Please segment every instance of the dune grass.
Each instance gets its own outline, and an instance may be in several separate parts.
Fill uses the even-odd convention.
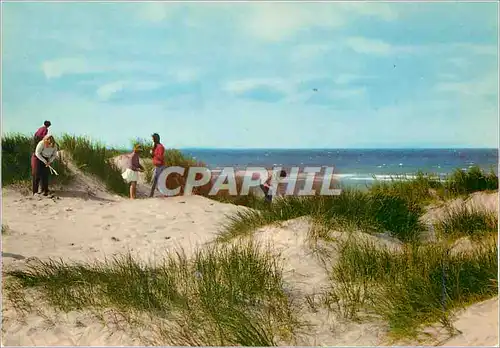
[[[388,232],[393,236],[405,242],[417,240],[424,228],[419,221],[422,210],[418,205],[412,205],[400,197],[382,192],[372,193],[346,189],[339,196],[317,197],[288,197],[277,200],[263,210],[239,212],[228,217],[227,221],[222,227],[218,237],[218,241],[227,241],[233,238],[250,234],[257,228],[269,224],[305,216],[311,216],[316,223],[331,228],[354,229],[370,233],[377,232]]]
[[[498,177],[492,168],[489,173],[485,173],[479,166],[472,166],[466,171],[457,168],[447,179],[444,184],[445,190],[450,194],[455,196],[468,194],[479,191],[483,191],[498,190]]]
[[[31,169],[31,158],[35,145],[32,137],[20,134],[8,134],[2,136],[2,185],[13,185],[25,187],[31,187],[32,174]],[[72,178],[70,171],[67,168],[66,163],[59,158],[53,163],[52,167],[58,172],[59,176],[50,175],[49,179],[51,185],[56,184],[63,185],[69,182]]]
[[[427,204],[435,202],[437,200],[443,200],[480,191],[491,191],[498,190],[498,177],[492,168],[488,174],[478,166],[472,166],[466,170],[457,169],[443,179],[440,179],[438,175],[432,173],[428,174],[419,171],[414,179],[409,179],[405,176],[399,177],[397,176],[388,182],[376,181],[370,186],[369,191],[373,193],[380,192],[398,196],[413,204]]]
[[[491,298],[497,294],[498,249],[494,238],[490,238],[476,245],[474,249],[464,252],[453,252],[444,244],[408,245],[397,251],[378,246],[373,243],[350,240],[339,242],[339,257],[329,270],[331,286],[324,296],[324,302],[331,309],[339,312],[347,318],[360,318],[360,313],[375,315],[386,321],[394,338],[409,337],[417,337],[422,326],[440,322],[450,330],[450,315],[453,310],[474,302]]]
[[[284,288],[281,268],[275,255],[255,244],[248,243],[232,247],[214,246],[196,252],[190,260],[182,252],[168,256],[161,264],[153,265],[138,262],[130,254],[107,261],[90,264],[66,263],[62,261],[47,261],[32,265],[27,270],[7,272],[10,279],[10,301],[19,302],[25,290],[36,289],[43,295],[43,299],[56,308],[63,311],[90,309],[99,312],[112,308],[130,321],[146,314],[153,320],[145,324],[148,330],[154,329],[158,345],[212,345],[275,346],[279,340],[291,340],[299,323],[295,315],[292,304]]]
[[[318,215],[324,199],[311,197],[290,196],[282,199],[277,199],[271,204],[262,200],[258,201],[260,203],[253,209],[243,210],[227,216],[226,220],[221,226],[217,239],[218,242],[227,242],[235,238],[247,236],[251,234],[260,227],[270,224],[310,215]]]
[[[121,175],[121,171],[110,159],[110,151],[102,144],[98,142],[92,141],[88,138],[65,134],[62,137],[60,142],[61,146],[61,150],[67,151],[78,168],[83,171],[96,176],[105,184],[108,190],[119,195],[126,196],[129,192],[128,186]]]
[[[400,197],[404,199],[411,204],[428,204],[436,199],[436,195],[431,194],[433,191],[442,190],[442,184],[437,176],[433,175],[425,174],[422,172],[418,172],[415,178],[409,179],[405,177],[396,177],[387,182],[381,181],[375,181],[373,185],[370,186],[369,191],[374,194],[382,193]]]
[[[490,234],[496,234],[498,231],[498,217],[495,212],[485,211],[474,207],[470,207],[465,204],[461,204],[460,206],[453,208],[447,210],[443,219],[435,224],[436,231],[440,236],[442,238],[453,240],[462,237],[470,237],[474,239],[478,239]]]

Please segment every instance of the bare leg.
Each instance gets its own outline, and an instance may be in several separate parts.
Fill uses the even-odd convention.
[[[131,199],[135,199],[136,197],[136,192],[137,186],[136,188],[137,182],[133,181],[135,182],[131,182],[130,189],[130,197]]]

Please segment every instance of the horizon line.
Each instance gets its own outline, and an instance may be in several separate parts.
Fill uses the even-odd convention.
[[[453,146],[448,147],[180,147],[176,149],[183,150],[416,150],[414,149],[423,150],[454,150],[458,149],[463,150],[475,149],[480,150],[498,150],[498,147],[475,147]]]

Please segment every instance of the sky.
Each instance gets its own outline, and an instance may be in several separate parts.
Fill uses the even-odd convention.
[[[55,135],[66,133],[89,136],[110,146],[128,146],[133,138],[149,138],[153,132],[159,133],[163,144],[170,148],[314,148],[497,147],[499,138],[498,103],[498,3],[378,2],[282,3],[260,2],[196,2],[45,3],[3,2],[2,10],[2,132],[33,134],[45,119],[52,122],[51,132]]]

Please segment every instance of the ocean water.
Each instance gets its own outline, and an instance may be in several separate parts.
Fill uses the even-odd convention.
[[[332,166],[336,175],[344,184],[368,184],[375,180],[389,180],[396,175],[405,175],[410,178],[419,171],[444,176],[456,169],[466,169],[472,166],[476,165],[488,171],[492,168],[498,175],[498,149],[184,149],[182,152],[195,158],[205,163],[212,169],[218,169],[224,167],[234,167],[238,169],[244,169],[249,166],[270,168],[279,167],[288,168],[294,166],[302,168],[309,166],[317,167]]]

